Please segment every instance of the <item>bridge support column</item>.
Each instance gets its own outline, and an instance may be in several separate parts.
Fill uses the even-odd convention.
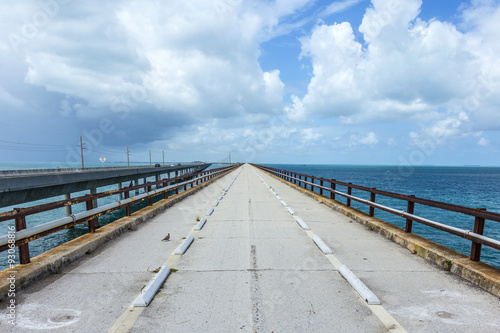
[[[134,186],[138,186],[139,184],[139,180],[138,178],[134,180]],[[135,195],[138,195],[139,193],[139,189],[136,189],[135,191]]]
[[[72,215],[72,209],[71,205],[67,205],[66,207],[65,205],[65,214],[67,217],[71,215]],[[71,196],[69,192],[68,194],[64,194],[64,200],[67,200],[71,198]]]

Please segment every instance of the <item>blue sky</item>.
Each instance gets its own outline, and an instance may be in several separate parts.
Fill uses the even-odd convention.
[[[79,162],[79,139],[83,136],[85,160],[91,163],[104,156],[110,161],[125,161],[128,146],[132,161],[149,161],[149,149],[155,161],[161,161],[163,151],[168,161],[219,160],[231,152],[234,160],[262,163],[284,163],[458,165],[500,165],[500,58],[500,0],[445,1],[415,0],[345,0],[337,1],[275,0],[153,1],[119,0],[103,4],[99,1],[35,0],[0,4],[0,74],[0,108],[2,113],[0,139],[0,162],[19,161]]]

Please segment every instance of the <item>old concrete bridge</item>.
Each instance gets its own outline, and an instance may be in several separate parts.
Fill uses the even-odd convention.
[[[214,180],[207,187],[189,189],[132,215],[32,259],[30,264],[15,267],[18,279],[27,279],[44,269],[51,274],[17,292],[15,298],[15,326],[8,323],[9,297],[0,302],[3,314],[0,328],[2,332],[54,331],[59,332],[370,332],[500,332],[500,303],[498,297],[421,257],[381,235],[375,218],[368,224],[357,223],[359,215],[351,209],[348,216],[330,208],[335,202],[302,193],[275,177],[250,165],[244,165]],[[412,235],[405,242],[445,256],[454,254]],[[101,247],[93,246],[99,237],[107,239]],[[487,276],[493,280],[498,272],[493,270]],[[449,257],[457,266],[461,257]]]

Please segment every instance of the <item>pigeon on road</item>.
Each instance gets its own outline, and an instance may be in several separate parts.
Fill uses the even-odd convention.
[[[164,241],[169,241],[170,239],[170,233],[168,233],[168,235],[163,239],[161,240]]]

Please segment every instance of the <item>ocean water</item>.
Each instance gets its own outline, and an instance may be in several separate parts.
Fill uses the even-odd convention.
[[[76,238],[88,232],[87,224],[83,223],[72,228],[66,229],[36,240],[29,243],[30,254],[31,258],[66,242]],[[73,168],[82,167],[78,164],[71,165],[65,164],[43,162],[37,163],[20,163],[10,162],[8,163],[0,163],[0,170],[42,169]],[[27,216],[26,221],[28,228],[41,224],[46,223],[65,216],[65,210],[63,207],[53,210],[34,215]],[[99,218],[99,225],[104,226],[125,216],[125,209],[120,209]],[[64,199],[62,195],[56,197],[15,205],[15,207],[24,208],[60,200]],[[112,163],[86,164],[85,167],[100,167],[127,166],[127,162],[123,163]],[[15,225],[13,220],[0,222],[0,235],[4,235],[8,233],[8,226]],[[118,195],[98,199],[98,206],[102,206],[118,200]],[[7,251],[0,252],[0,270],[7,268]],[[72,205],[72,213],[78,213],[86,210],[85,203]],[[143,201],[139,203],[131,206],[132,213],[147,206],[147,201]],[[117,189],[117,185],[109,185],[111,186],[99,187],[96,191],[101,192]],[[89,191],[73,192],[70,197],[76,197],[91,193]],[[0,212],[12,210],[14,206],[0,208]],[[205,170],[222,167],[221,165],[214,164]],[[149,165],[149,163],[131,163],[131,166],[145,165]],[[149,177],[146,181],[154,181],[156,177]],[[160,200],[158,196],[153,202]],[[135,195],[133,190],[131,196]],[[141,189],[140,193],[144,193]],[[165,164],[171,164],[171,162]]]
[[[382,190],[404,194],[474,208],[486,208],[490,211],[500,213],[500,167],[459,167],[437,166],[420,166],[416,167],[340,165],[306,165],[264,164],[267,166],[340,181]],[[413,233],[470,256],[471,241],[418,223],[413,221]],[[468,230],[473,230],[475,217],[426,206],[415,204],[414,214],[449,225]],[[500,268],[500,251],[484,246],[481,253],[481,261]],[[375,216],[404,229],[406,222],[405,218],[375,209]],[[407,202],[387,197],[377,196],[375,202],[401,210],[407,210]],[[500,222],[486,220],[484,235],[495,239],[500,240]],[[369,199],[369,193],[353,189],[352,195],[365,199]],[[352,201],[353,207],[367,213],[368,206]],[[346,187],[337,186],[337,190],[347,192]],[[337,200],[346,203],[346,198],[336,196]]]

